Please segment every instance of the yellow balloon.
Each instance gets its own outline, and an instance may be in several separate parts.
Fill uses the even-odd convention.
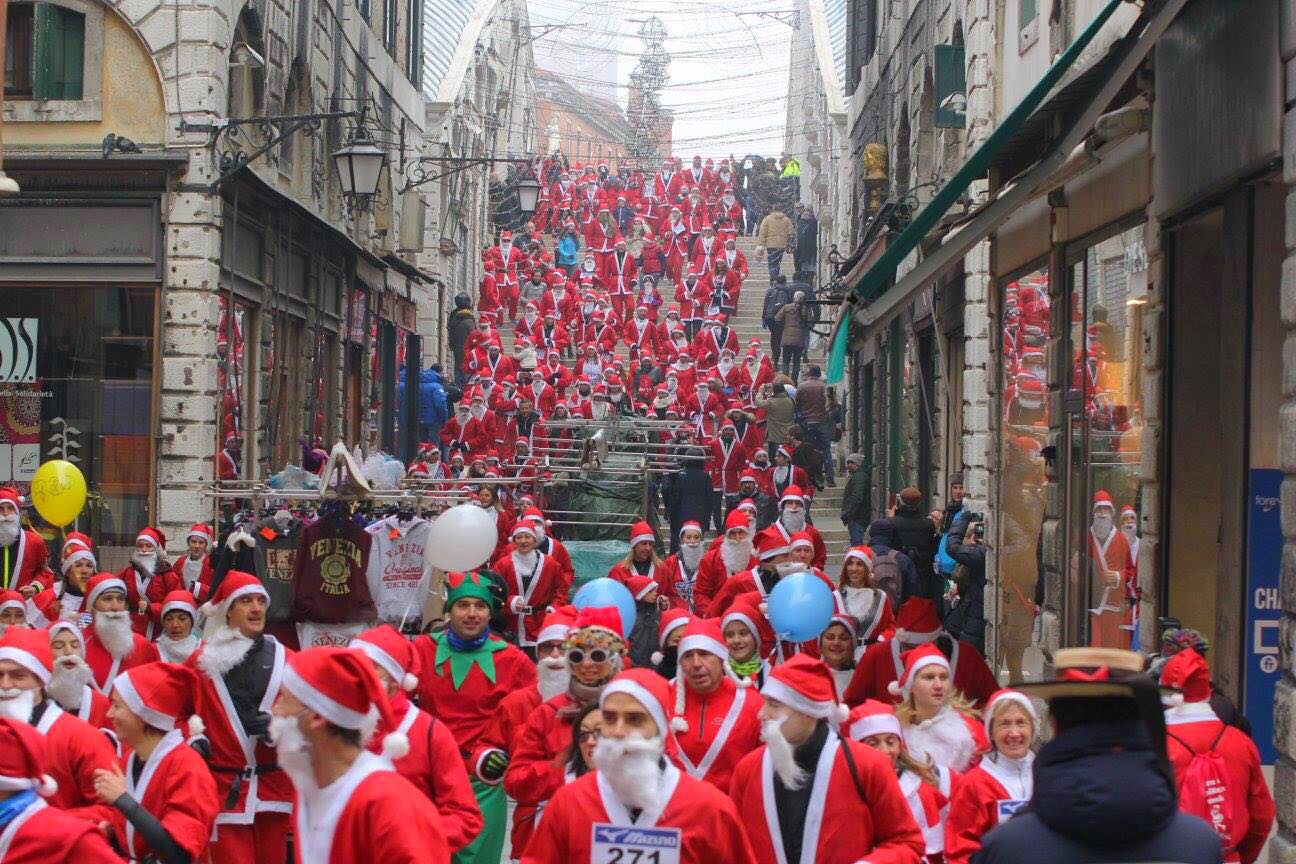
[[[75,465],[64,460],[51,460],[41,465],[33,476],[31,487],[33,503],[42,517],[53,526],[64,527],[72,523],[80,513],[87,499],[87,488],[83,474]]]

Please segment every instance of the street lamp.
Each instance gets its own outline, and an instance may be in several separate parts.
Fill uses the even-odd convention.
[[[517,179],[514,185],[518,196],[519,208],[524,215],[531,215],[537,208],[541,184],[529,171],[527,174]]]
[[[353,202],[362,209],[377,195],[381,172],[386,160],[386,151],[371,140],[363,125],[359,125],[348,143],[333,153],[344,197]]]

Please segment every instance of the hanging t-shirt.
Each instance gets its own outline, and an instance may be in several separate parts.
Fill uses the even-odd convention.
[[[366,530],[373,537],[367,572],[368,587],[375,604],[379,621],[400,628],[402,621],[407,624],[420,622],[428,591],[429,575],[425,554],[431,529],[430,521],[417,517],[403,523],[396,515],[372,523]]]
[[[372,540],[371,535],[349,518],[325,518],[312,523],[300,532],[293,574],[293,618],[299,622],[336,623],[353,623],[374,620],[375,608],[369,591],[366,576]]]

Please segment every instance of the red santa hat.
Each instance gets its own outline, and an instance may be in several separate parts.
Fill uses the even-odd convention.
[[[758,478],[753,474],[745,471],[740,477],[740,484],[743,483],[750,482],[759,486]]]
[[[282,686],[306,706],[336,726],[360,731],[362,740],[367,739],[379,725],[387,729],[397,730],[397,725],[388,700],[368,657],[347,648],[319,647],[293,654],[289,659],[284,674]],[[398,759],[409,752],[409,741],[402,732],[394,731],[385,735],[382,741],[382,754],[390,759]]]
[[[834,624],[839,624],[843,625],[854,642],[857,638],[857,625],[856,620],[852,615],[842,613],[839,608],[839,612],[831,616],[829,623],[824,632]],[[841,595],[834,591],[834,597],[835,605],[839,604]],[[824,634],[820,634],[819,641],[821,642]]]
[[[602,630],[624,641],[623,623],[619,611],[614,607],[586,607],[579,610],[572,625],[570,632],[587,629]]]
[[[984,729],[987,740],[993,741],[991,733],[993,722],[998,712],[1006,706],[1011,704],[1019,706],[1031,720],[1032,730],[1037,731],[1039,727],[1039,719],[1034,705],[1031,699],[1019,691],[1008,689],[1002,689],[989,696],[984,713]]]
[[[789,539],[789,549],[795,549],[799,547],[809,548],[813,549],[813,540],[810,534],[805,531],[799,531],[792,533]]]
[[[4,486],[0,488],[0,503],[10,503],[16,508],[21,508],[23,502],[23,498],[14,487],[8,486]]]
[[[872,571],[875,554],[873,550],[866,545],[860,545],[850,549],[845,553],[844,560],[856,559],[862,562],[868,571]]]
[[[887,689],[891,695],[905,699],[909,698],[917,673],[928,666],[939,666],[950,672],[950,665],[948,660],[938,647],[932,644],[924,644],[901,655],[904,665],[902,674],[899,680],[890,682]]]
[[[904,740],[900,723],[894,712],[894,706],[870,698],[854,708],[843,725],[842,733],[853,740],[861,741],[874,735],[892,734]]]
[[[500,243],[511,242],[513,238],[513,233],[509,230],[503,230],[500,234]]]
[[[178,610],[187,612],[193,620],[197,621],[197,610],[193,596],[188,590],[178,589],[167,593],[164,598],[160,615],[164,619],[169,612]]]
[[[67,534],[62,547],[62,555],[69,555],[69,549],[81,549],[93,552],[93,543],[88,536],[80,532],[72,531]]]
[[[571,629],[577,616],[577,611],[573,606],[565,605],[547,613],[543,621],[541,628],[536,637],[536,644],[542,644],[548,642],[560,642],[565,640]]]
[[[1106,490],[1099,490],[1094,494],[1093,501],[1093,508],[1095,511],[1100,507],[1106,507],[1114,510],[1114,504],[1111,496]]]
[[[213,538],[211,527],[203,523],[197,523],[190,528],[186,536],[186,540],[193,539],[201,539],[205,540],[210,544]]]
[[[259,594],[269,603],[270,597],[263,584],[255,575],[241,571],[231,570],[227,574],[210,600],[200,608],[206,618],[214,618],[223,625],[226,623],[226,616],[234,601],[241,597],[253,594]]]
[[[53,666],[53,659],[48,635],[46,631],[14,626],[8,628],[0,639],[0,660],[7,660],[15,663],[33,674],[45,685],[49,683]]]
[[[510,538],[515,537],[521,534],[526,534],[530,536],[534,539],[538,539],[534,526],[528,520],[519,520],[514,526],[510,534]]]
[[[97,598],[105,592],[115,590],[125,595],[127,591],[125,582],[112,573],[106,572],[100,572],[91,577],[87,583],[83,605],[83,609],[92,609]]]
[[[1160,686],[1178,691],[1170,697],[1171,704],[1176,705],[1209,701],[1211,694],[1210,669],[1205,659],[1196,650],[1186,649],[1172,656],[1161,669]]]
[[[659,648],[664,647],[667,638],[674,630],[687,625],[692,618],[686,609],[672,608],[663,613],[660,617],[658,628],[658,634]],[[654,655],[654,664],[661,662],[662,656]]]
[[[522,520],[547,527],[548,524],[542,511],[534,505],[525,509],[522,515]]]
[[[765,529],[757,534],[755,546],[759,560],[764,561],[790,552],[790,548],[782,533],[774,527]]]
[[[940,619],[936,612],[934,602],[927,598],[914,596],[906,599],[900,606],[897,613],[897,625],[896,638],[908,644],[931,641],[940,633],[941,627]]]
[[[789,484],[786,488],[779,502],[781,506],[789,502],[801,503],[803,506],[805,502],[805,497],[801,488],[793,484]]]
[[[743,511],[735,509],[726,516],[724,528],[726,534],[731,530],[738,528],[750,531],[751,526],[749,517]]]
[[[776,452],[776,455],[782,455],[790,461],[792,458],[792,450],[785,444],[779,446]]]
[[[1137,513],[1133,506],[1129,505],[1126,505],[1120,509],[1120,516],[1123,520],[1125,516],[1133,516],[1137,521]]]
[[[600,709],[609,697],[618,693],[626,695],[638,702],[652,717],[658,728],[658,736],[666,742],[669,750],[673,740],[672,730],[667,720],[668,705],[672,703],[669,683],[654,671],[642,668],[632,668],[619,673],[604,687],[599,696]]]
[[[656,580],[647,576],[633,575],[627,581],[627,587],[636,601],[641,600],[651,591],[660,590],[659,586]]]
[[[5,590],[0,592],[0,612],[11,608],[23,610],[25,615],[26,604],[25,600],[21,593],[15,590]]]
[[[34,727],[24,722],[0,717],[0,792],[11,793],[33,790],[42,797],[48,798],[57,792],[58,784],[44,769],[46,758],[46,738]]]
[[[417,665],[417,658],[412,648],[412,643],[395,629],[389,625],[383,625],[360,633],[347,646],[364,654],[396,682],[401,689],[408,692],[414,690],[418,685],[418,676],[413,672]]]
[[[849,708],[837,701],[836,685],[831,671],[822,661],[803,654],[795,654],[787,661],[773,667],[760,693],[766,699],[772,699],[800,713],[838,725],[845,721],[849,714]]]
[[[749,498],[746,498],[741,500],[737,506],[737,509],[748,514],[753,517],[757,514],[757,507],[755,501]]]
[[[136,543],[143,541],[148,543],[154,547],[154,549],[160,551],[165,545],[166,541],[166,537],[160,530],[150,527],[146,527],[141,529],[136,538]]]
[[[655,533],[649,524],[645,521],[641,520],[633,524],[630,531],[630,545],[632,549],[640,542],[651,542],[655,543],[657,538]]]
[[[196,712],[195,701],[199,685],[197,673],[187,666],[157,661],[134,667],[120,674],[114,679],[113,690],[132,712],[154,728],[165,731],[173,729],[182,715],[188,715],[187,725],[189,737],[201,735],[204,730],[203,720]]]

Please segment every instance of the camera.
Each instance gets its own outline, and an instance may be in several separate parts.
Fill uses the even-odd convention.
[[[973,512],[968,511],[963,516],[966,525],[976,523],[973,535],[977,540],[984,540],[985,514]]]

